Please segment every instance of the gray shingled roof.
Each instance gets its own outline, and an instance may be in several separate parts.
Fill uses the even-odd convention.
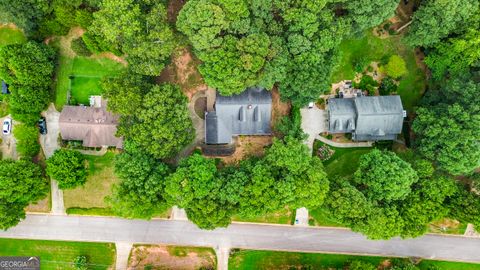
[[[9,93],[8,86],[5,81],[2,80],[1,85],[2,88],[1,91],[2,94],[7,94]]]
[[[231,143],[231,135],[267,135],[271,134],[271,129],[270,125],[271,117],[271,105],[272,101],[270,92],[262,88],[249,88],[240,94],[231,96],[223,96],[217,93],[215,107],[215,112],[208,112],[206,115],[205,127],[207,144],[222,144]]]
[[[389,134],[400,134],[402,130],[403,120],[403,107],[401,101],[400,96],[373,96],[369,97],[356,98],[355,102],[357,113],[357,126],[355,131],[356,135],[385,136]]]
[[[355,109],[354,102],[352,98],[333,98],[328,100],[329,126],[329,133],[347,133],[352,132],[355,128],[355,122],[356,114]]]
[[[329,99],[328,105],[329,121],[329,133],[348,133],[352,132],[352,140],[365,141],[370,140],[374,141],[381,140],[394,140],[397,134],[401,134],[403,122],[403,107],[401,101],[400,96],[364,96],[364,97],[337,99]]]

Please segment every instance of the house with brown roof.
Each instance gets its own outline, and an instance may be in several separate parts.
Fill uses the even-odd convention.
[[[106,102],[98,99],[98,96],[90,106],[64,106],[59,119],[59,125],[61,136],[63,140],[69,140],[82,141],[84,147],[92,147],[113,146],[121,149],[123,145],[123,138],[116,137],[117,127],[119,116],[111,113],[106,110]]]

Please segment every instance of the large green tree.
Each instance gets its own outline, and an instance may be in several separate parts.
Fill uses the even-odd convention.
[[[140,74],[156,76],[160,74],[176,45],[174,34],[167,21],[167,14],[165,6],[162,2],[144,0],[140,1],[128,0],[103,0],[99,11],[95,13],[92,27],[89,29],[93,35],[99,37],[127,55],[127,60],[132,70]]]
[[[462,78],[454,79],[448,82],[440,89],[431,91],[424,100],[424,105],[417,110],[417,116],[413,124],[413,129],[417,135],[417,147],[420,153],[429,159],[436,162],[440,168],[456,175],[470,173],[476,168],[480,167],[480,129],[477,128],[480,124],[480,99],[478,95],[480,88],[480,84],[473,81],[468,78]]]
[[[171,157],[193,140],[195,132],[193,128],[192,121],[189,116],[186,104],[187,100],[177,85],[166,84],[161,85],[151,85],[149,91],[143,97],[140,106],[136,108],[133,115],[126,115],[122,116],[118,129],[118,133],[144,149],[148,153],[154,157],[159,159]]]
[[[58,181],[59,188],[64,189],[69,189],[74,188],[85,183],[87,178],[86,163],[85,157],[79,152],[75,150],[67,149],[61,149],[55,150],[54,154],[47,160],[47,164],[46,171],[49,176]]]
[[[25,160],[16,161],[10,160],[0,160],[0,229],[5,230],[17,224],[21,219],[25,218],[25,213],[24,208],[29,204],[42,198],[48,193],[48,183],[45,177],[43,176],[41,167],[29,161]]]
[[[393,14],[396,4],[394,0],[370,1],[339,1],[335,0],[313,1],[276,0],[272,1],[250,0],[223,1],[219,0],[189,0],[180,12],[177,21],[177,28],[186,35],[193,46],[197,55],[203,63],[200,67],[200,71],[209,85],[218,89],[221,94],[228,95],[240,93],[249,86],[262,86],[270,90],[277,82],[283,97],[299,105],[303,105],[310,100],[315,100],[324,89],[328,89],[330,74],[336,60],[336,50],[343,37],[353,32],[360,32],[384,20]]]
[[[38,29],[38,26],[41,20],[45,18],[51,11],[51,5],[50,7],[51,0],[0,0],[0,21],[3,23],[14,23],[28,34],[31,34]]]
[[[451,33],[458,32],[458,30],[466,27],[471,23],[471,19],[475,17],[474,14],[479,10],[479,2],[476,0],[428,0],[422,2],[419,9],[413,14],[413,22],[409,28],[409,31],[406,40],[411,46],[420,46],[429,47],[440,41],[440,39],[447,37]]]
[[[35,123],[38,119],[39,113],[47,106],[50,95],[50,88],[54,67],[54,61],[55,53],[51,48],[43,44],[32,42],[28,42],[23,44],[14,44],[5,46],[0,48],[0,78],[7,82],[10,86],[11,94],[8,99],[10,110],[14,118],[25,123]]]
[[[114,212],[122,217],[133,218],[145,218],[149,219],[156,215],[160,214],[166,210],[168,205],[164,196],[165,179],[170,171],[168,166],[158,161],[133,143],[129,141],[125,141],[124,148],[124,152],[117,156],[115,162],[115,174],[121,179],[120,183],[114,186],[112,195],[107,198],[106,200]]]

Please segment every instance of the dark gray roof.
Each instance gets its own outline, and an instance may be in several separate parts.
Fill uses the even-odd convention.
[[[350,98],[333,98],[328,100],[329,126],[329,133],[347,133],[352,132],[355,128],[355,119],[356,115],[354,103],[354,100]]]
[[[372,141],[383,140],[394,140],[397,134],[401,134],[403,122],[403,107],[401,101],[400,96],[361,96],[363,97],[339,99],[329,99],[328,105],[329,123],[329,133],[353,133],[352,139],[359,141],[374,140]]]
[[[357,113],[357,126],[355,132],[357,135],[385,136],[389,134],[400,134],[402,130],[403,120],[403,107],[401,101],[400,96],[373,96],[369,97],[356,98],[355,102]]]
[[[232,135],[229,129],[227,129],[223,123],[224,122],[219,120],[215,111],[206,113],[205,122],[205,127],[206,125],[205,132],[206,132],[205,136],[207,144],[226,144],[230,143],[232,139]]]
[[[271,117],[271,105],[272,101],[270,92],[262,88],[249,88],[240,94],[231,96],[223,96],[217,93],[215,108],[216,112],[207,112],[205,124],[206,126],[206,144],[221,144],[230,143],[232,135],[267,135],[271,134],[271,129],[270,125]]]
[[[1,85],[2,86],[1,93],[3,94],[7,94],[9,93],[8,86],[5,81],[2,80]]]

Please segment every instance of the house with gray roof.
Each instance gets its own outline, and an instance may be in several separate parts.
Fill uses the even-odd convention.
[[[357,141],[370,141],[395,140],[398,134],[402,132],[404,113],[403,106],[399,95],[392,96],[364,96],[352,98],[332,98],[328,100],[328,132],[332,134],[345,133],[352,133],[352,140]]]
[[[232,137],[240,135],[271,135],[271,125],[270,127],[272,100],[271,93],[264,88],[252,87],[247,89],[243,92],[237,95],[229,96],[223,96],[217,93],[214,107],[214,111],[206,112],[205,119],[205,144],[214,145],[228,144],[232,143]]]

